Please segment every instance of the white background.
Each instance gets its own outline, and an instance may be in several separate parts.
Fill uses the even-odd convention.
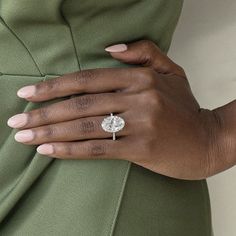
[[[232,100],[236,99],[236,0],[185,0],[184,6],[180,20],[174,36],[172,45],[169,54],[177,63],[184,67],[187,73],[194,93],[202,107],[211,109],[224,104]],[[209,179],[208,180],[211,200],[213,224],[215,236],[232,236],[236,235],[236,167]]]

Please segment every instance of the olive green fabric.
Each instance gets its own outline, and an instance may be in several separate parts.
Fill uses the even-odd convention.
[[[0,125],[0,235],[15,235],[19,236],[38,235],[124,236],[211,236],[211,220],[209,199],[206,181],[186,181],[173,179],[157,174],[127,161],[114,160],[61,160],[43,156],[36,153],[36,146],[29,146],[18,143],[14,140],[15,130],[8,127],[6,123],[9,116],[40,107],[49,103],[29,103],[17,97],[16,93],[19,88],[44,80],[50,79],[63,74],[88,68],[105,67],[121,67],[130,66],[113,59],[103,50],[106,46],[118,43],[127,43],[143,39],[150,39],[157,43],[164,52],[168,51],[173,33],[179,17],[182,6],[182,0],[147,0],[143,1],[133,0],[28,0],[0,0],[0,11]]]

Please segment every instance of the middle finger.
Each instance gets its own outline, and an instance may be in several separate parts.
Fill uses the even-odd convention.
[[[49,124],[53,124],[85,117],[93,116],[97,116],[105,114],[112,112],[116,113],[125,112],[128,108],[130,103],[131,97],[129,94],[123,93],[105,93],[103,94],[89,94],[77,96],[70,99],[59,102],[37,109],[31,111],[27,113],[18,114],[10,118],[8,122],[8,125],[13,128],[29,128],[36,127]]]

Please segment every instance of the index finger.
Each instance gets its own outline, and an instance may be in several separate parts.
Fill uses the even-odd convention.
[[[63,97],[76,94],[89,93],[95,93],[110,92],[116,90],[121,90],[127,88],[130,84],[131,80],[134,76],[132,72],[137,68],[131,68],[131,70],[127,70],[127,68],[98,68],[96,69],[92,69],[84,70],[63,75],[59,77],[50,79],[39,83],[21,88],[17,93],[18,97],[24,98],[30,101],[37,102],[49,100],[56,98]]]

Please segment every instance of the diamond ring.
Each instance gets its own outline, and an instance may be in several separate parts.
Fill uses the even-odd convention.
[[[125,125],[125,123],[124,119],[118,116],[114,116],[113,113],[110,113],[110,116],[109,116],[105,118],[104,119],[101,124],[102,127],[104,131],[111,133],[113,133],[113,141],[114,139],[115,141],[116,137],[115,133],[123,129]]]

